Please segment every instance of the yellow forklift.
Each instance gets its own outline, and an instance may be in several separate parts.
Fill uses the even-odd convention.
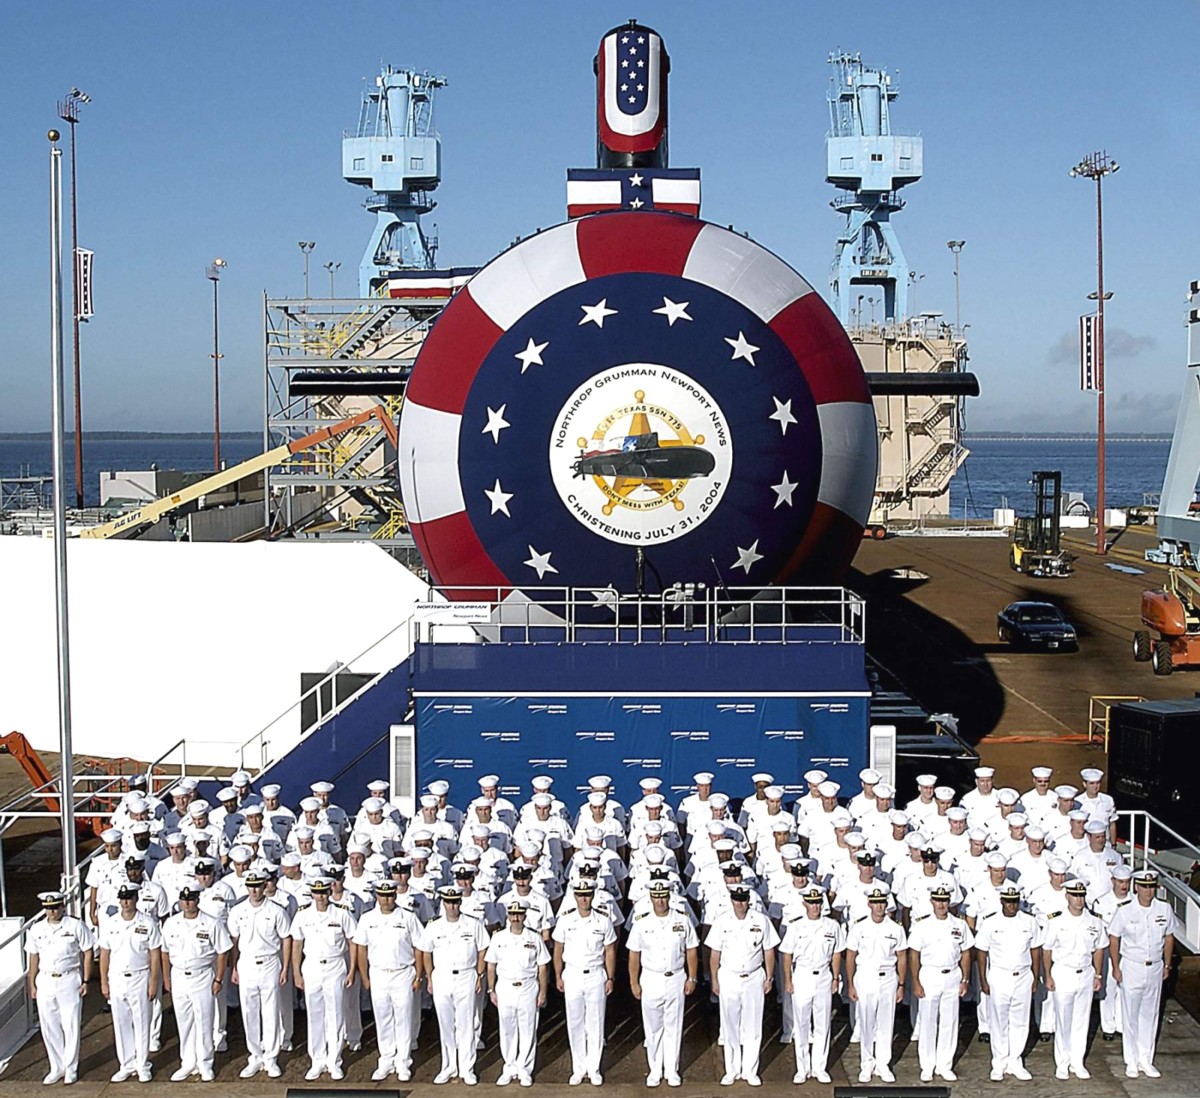
[[[1037,577],[1065,577],[1072,573],[1075,556],[1062,548],[1059,518],[1061,507],[1061,471],[1034,471],[1031,482],[1034,489],[1035,507],[1033,516],[1022,516],[1016,520],[1010,552],[1010,567],[1017,572]]]

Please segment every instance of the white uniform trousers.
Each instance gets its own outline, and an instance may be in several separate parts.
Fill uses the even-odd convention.
[[[212,1071],[215,1047],[214,1038],[216,999],[212,991],[212,983],[215,977],[213,968],[201,966],[186,969],[171,965],[172,998],[179,1036],[181,1065],[195,1071]]]
[[[1056,1029],[1055,1018],[1055,1011],[1051,994],[1047,990],[1043,979],[1038,981],[1033,998],[1033,1021],[1041,1035],[1053,1035]]]
[[[686,1003],[684,989],[686,979],[685,972],[681,969],[668,974],[642,969],[640,976],[642,1017],[649,1076],[672,1078],[678,1076],[684,1012]]]
[[[572,1072],[599,1076],[605,1036],[606,1003],[605,986],[607,976],[605,967],[601,964],[587,971],[564,965],[563,976],[565,1017],[572,1058]]]
[[[346,1037],[346,1028],[344,1012],[346,989],[342,986],[348,971],[344,954],[328,959],[305,957],[301,964],[307,1021],[307,1039],[311,1066],[328,1070],[334,1066],[341,1067],[341,1059]]]
[[[781,1043],[787,1043],[793,1039],[794,1029],[794,1009],[792,999],[784,992],[784,963],[781,954],[777,951],[774,981],[775,985],[775,993],[781,1007],[781,1022],[780,1039]]]
[[[370,970],[370,994],[375,1024],[380,1068],[389,1068],[405,1078],[411,1074],[413,1022],[414,1013],[419,1016],[419,992],[414,991],[412,986],[415,975],[414,966],[408,966],[396,969],[385,969],[372,966]]]
[[[1022,1059],[1028,1036],[1031,1010],[1033,977],[1031,969],[1013,970],[1002,970],[989,965],[988,976],[990,990],[988,1001],[991,1042],[990,1047],[993,1070],[1007,1072],[1022,1066]]]
[[[279,982],[282,960],[278,954],[262,957],[240,956],[237,967],[239,1000],[249,1059],[263,1064],[276,1063],[282,1043],[282,1016],[280,1008],[281,988]]]
[[[295,1014],[298,1002],[298,995],[294,982],[291,966],[289,966],[286,982],[280,990],[279,1001],[281,1020],[281,1050],[290,1051],[293,1045]]]
[[[214,1000],[213,1021],[212,1029],[214,1050],[217,1046],[227,1043],[228,1025],[228,1000],[227,995],[230,986],[227,980]]]
[[[856,970],[854,984],[858,1000],[858,1014],[860,1030],[860,1066],[863,1071],[877,1073],[879,1069],[888,1067],[891,1061],[898,983],[896,967],[878,968],[860,966]]]
[[[37,976],[35,982],[39,1023],[48,1058],[51,1074],[76,1076],[78,1068],[82,1006],[80,994],[81,976],[78,968],[56,974],[42,967]]]
[[[1122,1030],[1121,988],[1113,978],[1109,954],[1106,949],[1103,954],[1103,965],[1104,981],[1101,992],[1097,993],[1099,998],[1101,1031],[1107,1034],[1114,1034]]]
[[[116,1050],[120,1071],[142,1071],[150,1066],[149,1053],[151,1026],[152,1002],[148,996],[149,969],[128,972],[109,970],[109,988]]]
[[[444,967],[436,967],[430,981],[434,1007],[438,1022],[442,1058],[441,1071],[456,1073],[459,1077],[474,1073],[476,1055],[476,1031],[477,1003],[476,986],[477,970],[473,967],[455,972]]]
[[[1123,960],[1121,967],[1123,982],[1121,986],[1123,1050],[1126,1067],[1140,1067],[1153,1064],[1163,984],[1163,960],[1151,963]]]
[[[163,1013],[163,991],[161,982],[156,995],[151,1004],[150,1043],[151,1052],[158,1051],[161,1044],[161,1036]]]
[[[361,1046],[363,1029],[362,1014],[362,1002],[363,990],[360,979],[356,975],[351,987],[344,990],[344,1004],[343,1013],[345,1018],[346,1042],[352,1048]]]
[[[830,1041],[830,1023],[832,1007],[832,971],[827,967],[817,971],[797,968],[792,971],[793,1037],[797,1074],[803,1077],[824,1073],[827,1066]]]
[[[922,1071],[948,1071],[952,1069],[958,1034],[961,970],[958,965],[945,969],[921,966],[920,981],[925,993],[923,998],[919,999],[917,1026],[919,1064]]]
[[[1077,970],[1056,962],[1051,966],[1051,975],[1056,987],[1052,995],[1055,1019],[1055,1033],[1054,1048],[1056,1068],[1062,1070],[1082,1066],[1086,1050],[1093,992],[1094,970],[1089,960],[1082,968]]]
[[[497,979],[496,994],[499,1019],[499,1043],[504,1072],[521,1076],[532,1076],[536,1053],[538,1016],[537,1003],[539,983],[535,976],[521,981]]]
[[[763,968],[747,972],[740,972],[724,966],[718,966],[720,1027],[723,1044],[725,1073],[742,1079],[758,1076],[762,1036],[765,972]]]

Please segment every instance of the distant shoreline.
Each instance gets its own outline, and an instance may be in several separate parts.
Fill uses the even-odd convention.
[[[992,432],[963,433],[962,438],[963,443],[969,445],[974,442],[1005,442],[1016,441],[1039,442],[1098,442],[1095,434],[1067,432],[1041,432],[1037,433],[990,431]],[[1170,442],[1172,437],[1171,433],[1145,432],[1106,432],[1106,444],[1123,442],[1144,443]]]
[[[196,441],[212,441],[212,432],[102,431],[85,431],[83,435],[84,441],[146,441],[151,440]],[[50,442],[52,437],[50,432],[0,432],[0,441]],[[221,435],[222,440],[239,441],[262,441],[262,431],[225,431]],[[67,433],[66,438],[73,441],[74,433]]]

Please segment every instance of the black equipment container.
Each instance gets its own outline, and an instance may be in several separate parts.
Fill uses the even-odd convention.
[[[1200,826],[1195,808],[1193,763],[1200,740],[1200,699],[1187,699],[1120,703],[1110,710],[1108,788],[1119,809],[1143,809],[1190,840],[1200,839]]]

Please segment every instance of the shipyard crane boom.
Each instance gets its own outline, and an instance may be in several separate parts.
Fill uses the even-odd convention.
[[[393,446],[397,446],[396,426],[381,407],[372,408],[302,437],[274,448],[152,503],[121,515],[107,523],[81,531],[80,537],[99,539],[118,537],[133,537],[163,517],[209,493],[230,485],[250,475],[279,464],[287,458],[362,425],[374,419],[379,422]]]

